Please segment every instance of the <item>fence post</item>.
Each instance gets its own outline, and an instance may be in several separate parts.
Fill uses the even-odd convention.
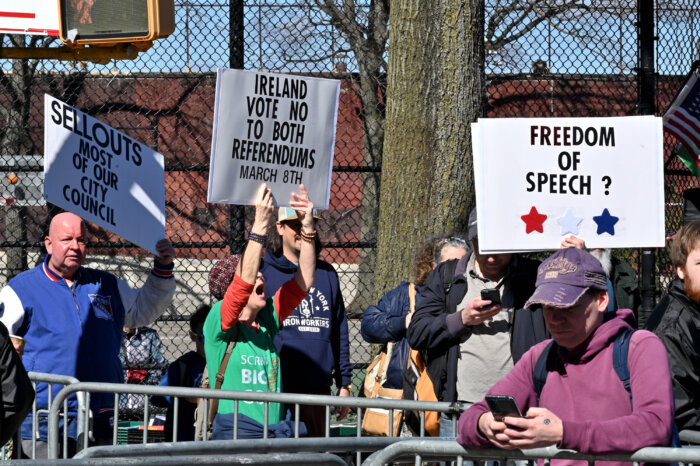
[[[230,0],[229,5],[229,68],[234,69],[244,69],[244,0]],[[229,241],[231,254],[242,253],[245,245],[245,211],[243,206],[237,206],[231,205],[228,210],[229,220]]]
[[[644,115],[655,115],[655,75],[654,52],[655,45],[654,26],[654,0],[637,0],[638,28],[638,76],[639,114]],[[655,249],[643,249],[641,261],[642,289],[642,308],[639,314],[639,325],[641,328],[653,310],[655,294]]]

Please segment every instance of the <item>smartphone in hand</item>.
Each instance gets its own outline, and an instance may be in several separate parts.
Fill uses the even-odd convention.
[[[501,305],[501,299],[499,290],[496,288],[481,289],[481,300],[490,300],[492,303],[488,306],[496,304]]]
[[[523,417],[513,397],[506,395],[486,395],[485,398],[490,410],[497,421],[502,421],[505,416],[518,417]]]

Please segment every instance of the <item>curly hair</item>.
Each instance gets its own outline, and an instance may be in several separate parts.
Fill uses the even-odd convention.
[[[418,285],[424,285],[429,274],[438,263],[442,262],[442,251],[447,247],[455,247],[467,250],[467,244],[465,240],[460,237],[451,235],[440,235],[432,238],[423,244],[416,254],[414,262],[414,282]]]

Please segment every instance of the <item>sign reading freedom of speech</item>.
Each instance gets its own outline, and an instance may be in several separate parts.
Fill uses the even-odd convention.
[[[267,183],[279,205],[287,205],[293,192],[298,192],[298,184],[304,184],[314,205],[327,210],[329,202],[340,81],[335,80],[227,69],[219,69],[217,73],[216,97],[209,180],[208,202],[252,205],[258,188],[263,181]]]
[[[578,118],[481,119],[472,125],[479,245],[482,252],[508,252],[558,249],[563,238],[569,234],[581,237],[589,248],[664,247],[663,135],[661,118],[650,116]]]
[[[162,155],[111,127],[45,93],[45,133],[44,196],[46,200],[115,233],[153,253],[158,240],[165,237],[164,159]]]

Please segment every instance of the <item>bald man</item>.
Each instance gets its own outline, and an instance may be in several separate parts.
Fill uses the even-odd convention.
[[[87,230],[81,218],[67,212],[56,215],[50,223],[49,234],[45,238],[46,256],[42,264],[15,277],[0,292],[0,320],[7,328],[19,353],[23,355],[23,363],[27,371],[73,376],[81,381],[123,383],[123,371],[118,357],[123,327],[135,328],[150,324],[161,315],[172,301],[175,289],[175,281],[172,274],[175,251],[167,239],[160,240],[156,245],[155,265],[141,289],[132,289],[126,282],[107,272],[83,267],[86,253]],[[97,430],[99,414],[113,408],[114,396],[109,394],[91,394],[91,405]],[[37,409],[47,409],[48,384],[39,383],[37,387]],[[31,439],[31,413],[22,425],[22,439]],[[40,427],[40,440],[46,442],[46,421],[42,417]],[[69,399],[69,412],[75,414],[78,402],[74,396]],[[72,440],[76,438],[76,422],[71,422],[68,435]],[[58,385],[54,389],[54,395],[62,387]],[[37,449],[37,457],[42,455]]]

